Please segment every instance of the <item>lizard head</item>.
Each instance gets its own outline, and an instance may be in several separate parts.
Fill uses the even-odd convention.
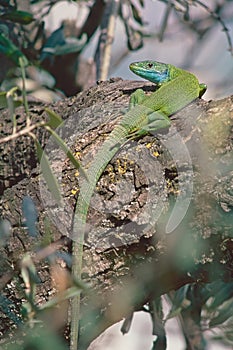
[[[158,84],[162,84],[171,80],[170,75],[170,71],[169,66],[171,65],[165,64],[160,62],[147,60],[148,61],[144,61],[131,63],[129,67],[132,72],[141,77],[154,83]]]

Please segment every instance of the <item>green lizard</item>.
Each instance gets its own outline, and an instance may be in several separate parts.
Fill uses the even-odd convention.
[[[101,175],[108,164],[120,148],[129,138],[141,136],[153,131],[169,127],[171,122],[169,116],[184,107],[195,99],[202,96],[206,90],[206,84],[199,84],[198,79],[192,74],[169,64],[160,63],[155,61],[143,61],[130,64],[130,69],[136,74],[158,85],[160,88],[146,97],[141,89],[137,90],[131,95],[129,111],[125,114],[106,140],[101,147],[87,171],[88,182],[85,178],[81,183],[80,191],[75,210],[73,224],[73,265],[72,272],[74,277],[81,277],[83,249],[84,238],[87,215],[91,199],[96,185]],[[78,345],[78,328],[80,313],[80,298],[74,297],[71,303],[71,350],[76,350]]]

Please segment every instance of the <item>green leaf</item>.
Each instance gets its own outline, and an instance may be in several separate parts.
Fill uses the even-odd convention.
[[[44,178],[49,189],[57,203],[60,204],[62,199],[57,179],[56,178],[53,173],[49,163],[48,157],[46,155],[37,139],[35,139],[36,149],[37,149],[37,153],[40,163],[42,174]]]
[[[182,310],[183,310],[182,307],[175,307],[177,308],[172,308],[172,309],[169,313],[166,318],[166,321],[172,318],[176,317],[181,314]]]
[[[64,55],[81,51],[87,41],[87,37],[86,33],[83,33],[82,37],[79,39],[73,37],[71,38],[66,38],[66,43],[63,45],[58,45],[50,49],[54,52],[51,53],[56,56],[63,55]],[[48,47],[47,49],[49,49]]]
[[[0,52],[7,56],[10,59],[17,65],[20,66],[19,61],[20,56],[24,61],[26,66],[27,64],[28,66],[28,61],[26,57],[11,40],[2,32],[1,34],[0,32]]]
[[[0,92],[0,109],[7,108],[8,108],[8,101],[9,95],[5,90],[4,92]],[[16,99],[16,97],[12,97],[13,101],[14,108],[18,107],[18,106],[22,105],[22,101]]]
[[[24,282],[24,287],[23,291],[24,293],[24,297],[26,300],[26,302],[23,302],[21,308],[21,313],[24,318],[31,322],[33,320],[38,309],[35,298],[36,294],[36,285],[40,283],[41,281],[38,276],[36,270],[35,266],[29,253],[26,253],[23,258],[21,262],[21,275]]]
[[[175,292],[174,291],[174,296],[175,297],[171,298],[172,304],[172,308],[168,314],[166,318],[166,320],[175,317],[180,314],[181,311],[186,308],[190,306],[191,302],[188,298],[187,294],[188,294],[189,289],[189,285],[186,285],[182,287]]]
[[[76,159],[74,155],[70,149],[66,144],[64,140],[53,130],[49,127],[45,128],[49,131],[54,138],[55,141],[58,145],[65,153],[75,167],[75,168],[79,170],[80,174],[88,181],[88,178],[85,170],[82,166],[80,162]]]
[[[48,40],[48,41],[43,48],[41,54],[41,61],[42,61],[46,58],[51,55],[54,56],[59,56],[77,52],[80,52],[83,48],[87,41],[87,34],[85,33],[82,34],[81,38],[78,39],[74,37],[68,37],[64,38],[62,28],[55,31]]]
[[[143,21],[142,14],[137,8],[137,7],[134,6],[132,2],[131,5],[131,7],[133,16],[137,23],[140,23],[138,24],[143,25]]]
[[[213,310],[220,306],[224,302],[228,299],[232,297],[233,297],[233,282],[228,283],[220,282],[219,283],[219,291],[213,295],[214,299],[210,306],[211,309]]]
[[[26,25],[30,23],[35,20],[32,15],[31,13],[23,11],[13,10],[12,11],[8,11],[4,13],[1,15],[0,16],[1,19],[8,20],[12,22],[19,23],[25,25]]]
[[[60,115],[59,115],[53,111],[47,108],[45,108],[45,111],[48,115],[50,119],[48,123],[46,124],[53,129],[55,129],[60,126],[63,122],[63,121]]]
[[[233,298],[224,303],[218,311],[218,315],[211,320],[209,324],[210,327],[212,327],[220,325],[226,321],[233,316]]]
[[[43,220],[43,222],[44,232],[42,237],[40,241],[40,245],[41,247],[45,247],[52,243],[53,241],[53,234],[52,230],[51,223],[48,217],[46,216]]]

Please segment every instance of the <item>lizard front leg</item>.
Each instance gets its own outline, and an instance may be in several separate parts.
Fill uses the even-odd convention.
[[[157,130],[167,128],[169,127],[171,123],[169,118],[166,115],[166,114],[161,111],[155,111],[151,109],[152,110],[147,110],[147,112],[145,112],[145,117],[142,123],[137,127],[130,133],[129,137],[140,137],[145,135],[149,133],[155,132]],[[129,105],[129,109],[131,109],[137,105],[143,104],[143,101],[149,97],[145,95],[145,93],[142,89],[138,89],[131,95]]]

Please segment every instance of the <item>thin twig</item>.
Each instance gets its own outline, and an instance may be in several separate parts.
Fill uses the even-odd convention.
[[[159,41],[162,42],[165,30],[167,26],[169,16],[171,12],[172,8],[174,5],[171,0],[167,3],[167,6],[164,17],[162,23],[160,31],[158,35]]]
[[[30,119],[28,103],[26,93],[26,83],[25,85],[26,77],[25,68],[27,63],[25,62],[23,58],[20,57],[19,60],[21,70],[22,78],[22,90],[23,104],[25,109],[26,117],[26,123],[27,127],[29,127],[31,122]]]
[[[233,55],[233,51],[232,42],[231,38],[229,34],[229,31],[221,17],[217,13],[213,11],[206,5],[200,1],[198,0],[194,1],[200,6],[203,8],[214,18],[221,24],[223,32],[225,32],[227,39],[229,47],[229,49],[228,49],[231,53],[231,55]]]
[[[97,62],[97,79],[106,80],[108,75],[111,57],[112,43],[113,45],[115,27],[116,21],[118,14],[119,10],[120,2],[119,0],[112,0],[110,4],[108,4],[106,8],[104,17],[101,26],[101,33],[95,57],[95,61]]]
[[[9,90],[6,94],[7,103],[10,115],[12,120],[13,126],[12,134],[15,134],[17,129],[17,124],[15,111],[14,100],[14,96],[16,92],[18,89],[18,87],[13,87],[13,88]]]
[[[33,125],[27,126],[19,131],[13,134],[7,136],[1,139],[0,140],[0,144],[8,142],[13,140],[21,136],[28,134],[35,129],[39,127],[45,126],[46,124],[46,122],[44,121],[40,122],[39,122]]]
[[[209,13],[211,17],[215,19],[221,24],[223,32],[225,32],[227,39],[227,40],[229,47],[228,49],[231,53],[233,56],[233,52],[232,41],[229,32],[228,28],[226,27],[225,23],[220,16],[220,15],[213,11],[205,4],[201,1],[200,0],[196,0],[190,3],[188,1],[174,0],[173,1],[172,5],[175,9],[177,13],[177,10],[174,3],[176,2],[184,6],[187,4],[187,6],[193,6],[196,4],[203,8],[204,9]],[[167,0],[158,0],[161,2],[167,4],[168,7],[171,3],[171,1]],[[186,13],[187,13],[187,9],[186,8]],[[187,18],[187,14],[186,15]]]

